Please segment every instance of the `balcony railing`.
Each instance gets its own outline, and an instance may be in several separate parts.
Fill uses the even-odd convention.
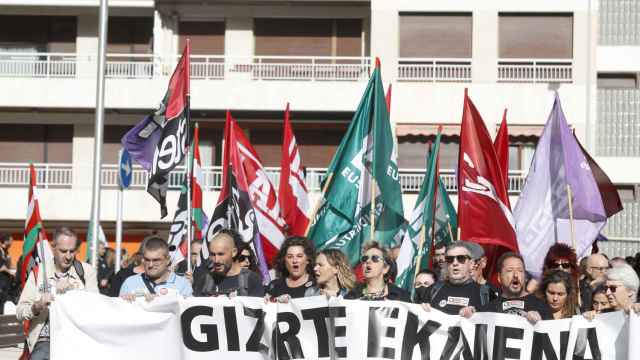
[[[405,81],[428,82],[471,82],[471,59],[438,59],[416,58],[400,58],[398,61],[398,81]]]
[[[572,76],[572,61],[565,59],[498,59],[498,82],[524,82],[529,83],[552,82],[570,83],[573,81]]]
[[[640,157],[640,90],[636,89],[598,89],[598,109],[597,128],[598,132],[596,153],[600,156],[631,157]]]
[[[36,175],[36,181],[39,188],[70,188],[72,184],[72,164],[63,164],[45,163],[43,164],[34,164]],[[0,163],[0,187],[19,187],[28,186],[30,178],[29,171],[29,164],[25,163]]]
[[[640,2],[637,0],[600,0],[599,12],[600,18],[600,27],[599,25],[600,36],[599,45],[640,45]]]

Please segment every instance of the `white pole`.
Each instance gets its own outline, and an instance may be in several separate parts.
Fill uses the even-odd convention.
[[[101,176],[102,153],[103,133],[104,111],[104,101],[105,81],[104,77],[105,71],[105,60],[106,40],[108,20],[108,7],[107,0],[100,0],[99,21],[99,39],[97,73],[96,104],[94,132],[94,153],[93,174],[92,195],[91,218],[91,228],[92,242],[91,246],[92,250],[91,264],[95,269],[97,266],[98,232],[99,226],[100,204]]]
[[[116,228],[116,232],[115,267],[115,271],[116,273],[120,270],[121,266],[121,258],[122,254],[121,250],[122,246],[123,210],[123,189],[120,185],[117,194],[117,213]]]

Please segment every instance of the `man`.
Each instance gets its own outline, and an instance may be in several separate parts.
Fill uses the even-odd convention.
[[[609,267],[608,260],[600,254],[592,254],[586,258],[584,273],[585,277],[580,282],[581,308],[581,312],[591,311],[592,307],[592,293],[594,288],[600,283],[604,282],[606,276],[606,272]]]
[[[637,295],[640,285],[640,281],[637,274],[630,265],[626,264],[624,265],[620,265],[608,270],[605,284],[607,297],[608,297],[610,302],[616,310],[624,310],[628,312],[632,310],[640,314],[640,303],[637,303]]]
[[[158,296],[173,293],[178,293],[184,297],[188,297],[192,295],[192,288],[189,282],[181,276],[179,276],[172,272],[170,268],[170,257],[168,244],[161,238],[155,236],[146,239],[142,251],[144,272],[129,277],[125,280],[120,289],[120,297],[128,301],[133,301],[140,296],[144,296],[148,302]]]
[[[193,275],[194,281],[194,296],[198,296],[202,297],[226,295],[227,296],[245,296],[264,297],[264,290],[260,278],[257,274],[240,266],[239,262],[233,262],[237,254],[236,241],[242,241],[241,237],[237,232],[227,229],[223,229],[217,234],[209,244],[209,258],[205,266],[197,268]]]
[[[7,233],[1,233],[0,236],[0,314],[4,314],[4,306],[5,302],[11,299],[14,299],[14,277],[15,271],[11,267],[12,262],[10,257],[9,252],[13,239],[11,235]]]
[[[114,270],[108,263],[106,258],[107,250],[107,245],[99,240],[98,245],[98,254],[97,273],[98,285],[100,293],[108,296],[109,290],[109,282],[110,278],[113,274]]]
[[[471,306],[478,308],[483,305],[489,303],[488,294],[481,298],[480,286],[471,277],[472,269],[474,265],[472,260],[471,253],[472,248],[467,241],[456,241],[446,249],[445,257],[447,276],[446,280],[437,282],[429,288],[420,288],[416,290],[416,295],[415,302],[422,303],[425,310],[429,311],[432,307],[448,314],[455,315],[461,314],[461,309]]]
[[[191,243],[191,249],[190,253],[192,272],[196,268],[199,261],[202,248],[203,244],[202,240],[193,240]],[[186,275],[188,267],[188,264],[186,258],[177,264],[175,270],[176,274],[181,275]]]
[[[445,259],[446,246],[444,242],[440,242],[435,244],[434,254],[433,261],[433,268],[437,275],[440,280],[444,280],[446,277],[446,271],[447,267]]]
[[[484,275],[484,271],[487,265],[487,258],[485,254],[484,248],[480,245],[473,242],[468,242],[471,249],[471,254],[474,264],[472,271],[472,277],[480,286],[482,294],[487,293],[489,297],[489,301],[493,301],[498,299],[499,295],[498,289],[487,281]]]
[[[535,323],[540,320],[552,320],[553,318],[550,308],[545,302],[539,299],[534,294],[527,294],[525,287],[525,269],[524,260],[521,255],[511,252],[506,252],[497,260],[497,270],[499,273],[498,281],[501,286],[501,294],[499,298],[482,307],[477,310],[481,312],[491,312],[512,314],[521,316],[527,318],[531,323]],[[476,308],[468,307],[462,310],[462,315],[469,317],[475,312]]]
[[[49,359],[49,306],[56,296],[61,295],[70,290],[82,290],[94,292],[98,292],[96,273],[90,265],[77,261],[75,257],[79,244],[77,235],[68,228],[63,227],[56,230],[53,235],[53,259],[45,259],[44,265],[40,265],[38,270],[29,274],[16,309],[16,315],[19,321],[30,320],[27,340],[32,360],[38,360]],[[46,269],[47,279],[43,277]]]

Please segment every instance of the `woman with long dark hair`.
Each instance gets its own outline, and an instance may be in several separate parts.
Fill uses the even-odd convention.
[[[540,289],[541,295],[551,309],[554,320],[560,319],[569,318],[579,313],[579,308],[577,298],[577,291],[570,273],[560,270],[553,270],[544,275]]]
[[[313,274],[315,254],[313,246],[309,240],[303,237],[289,237],[283,243],[275,259],[275,269],[279,276],[268,285],[267,294],[271,298],[285,303],[290,298],[297,298],[318,295],[319,293]]]

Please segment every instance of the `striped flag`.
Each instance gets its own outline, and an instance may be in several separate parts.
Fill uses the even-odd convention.
[[[208,224],[208,219],[203,210],[203,195],[202,186],[204,183],[204,176],[202,171],[202,167],[199,149],[199,128],[196,122],[194,133],[193,142],[192,177],[191,185],[192,199],[192,220],[194,228],[193,240],[201,240],[206,232],[206,228]]]

